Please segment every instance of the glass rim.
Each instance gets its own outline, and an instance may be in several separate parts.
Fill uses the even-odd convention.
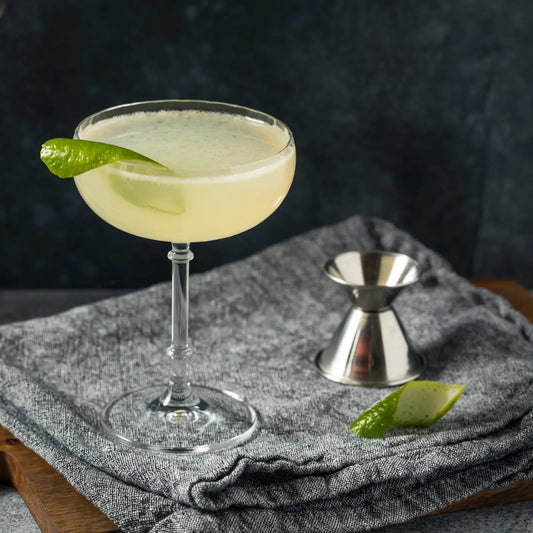
[[[294,146],[294,139],[291,129],[283,122],[272,115],[256,109],[245,106],[223,102],[206,100],[184,99],[161,99],[157,100],[138,101],[109,107],[95,112],[81,120],[76,127],[73,138],[80,139],[79,133],[101,115],[117,111],[131,109],[145,105],[170,104],[201,104],[224,107],[230,110],[239,110],[244,113],[235,113],[251,120],[259,120],[249,115],[255,114],[270,120],[278,128],[286,131],[288,138],[287,143],[276,153],[266,158],[240,165],[219,168],[206,172],[195,172],[188,169],[183,173],[164,167],[157,167],[148,163],[128,161],[119,161],[107,164],[122,172],[152,177],[195,178],[234,175],[248,172],[265,166],[279,159]],[[142,111],[138,110],[130,113],[120,113],[124,115]],[[157,109],[147,111],[157,113]],[[158,111],[165,111],[164,106]],[[262,121],[269,124],[267,120]]]

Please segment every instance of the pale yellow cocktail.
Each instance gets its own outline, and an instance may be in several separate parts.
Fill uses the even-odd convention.
[[[160,453],[193,454],[220,451],[244,442],[255,434],[259,426],[258,412],[245,399],[223,387],[217,388],[189,381],[189,363],[192,353],[188,338],[189,264],[193,257],[189,244],[232,236],[259,224],[279,206],[288,192],[294,175],[296,155],[292,133],[282,122],[267,114],[241,106],[207,101],[160,100],[134,103],[103,110],[84,119],[76,128],[75,139],[104,142],[95,152],[93,143],[70,143],[71,151],[61,152],[63,167],[69,167],[68,156],[73,153],[80,174],[74,178],[84,201],[105,221],[130,234],[171,243],[171,249],[167,255],[172,264],[172,317],[171,342],[164,361],[169,376],[166,383],[144,385],[124,392],[107,404],[101,415],[102,430],[115,442]],[[131,161],[101,162],[97,156],[107,145],[117,145],[135,152]],[[144,163],[134,158],[140,154],[153,162]]]
[[[82,126],[76,134],[82,139],[104,142],[131,149],[165,165],[168,169],[159,168],[149,164],[120,162],[95,169],[74,178],[80,193],[88,205],[105,221],[122,230],[135,235],[155,240],[175,242],[193,242],[213,240],[234,235],[255,226],[271,214],[281,203],[288,191],[293,178],[296,156],[290,131],[274,118],[271,123],[229,113],[193,110],[166,110],[122,115]]]

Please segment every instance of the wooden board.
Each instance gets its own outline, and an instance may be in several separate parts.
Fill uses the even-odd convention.
[[[13,485],[23,498],[41,530],[45,533],[115,533],[121,531],[110,520],[78,492],[56,471],[42,459],[26,447],[4,429],[0,427],[0,483],[7,483]],[[533,500],[533,480],[516,483],[511,486],[494,490],[484,491],[431,514],[457,511],[529,500]],[[505,297],[533,323],[533,296],[523,287],[513,281],[476,279],[471,281],[476,285],[488,288]]]
[[[77,491],[55,470],[42,459],[27,448],[3,428],[0,427],[0,481],[14,486],[24,500],[38,525],[44,533],[108,533],[121,531],[110,520]]]

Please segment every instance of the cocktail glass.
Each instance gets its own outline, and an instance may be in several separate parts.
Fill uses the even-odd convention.
[[[293,136],[287,126],[273,117],[258,111],[235,105],[203,101],[165,100],[128,104],[103,110],[84,119],[76,129],[75,138],[103,141],[133,149],[160,162],[168,168],[137,162],[116,162],[74,177],[80,194],[97,215],[114,226],[134,235],[172,243],[168,257],[172,263],[172,325],[171,344],[167,351],[169,382],[126,391],[111,401],[104,409],[101,417],[103,429],[110,438],[125,445],[157,452],[192,454],[222,450],[241,443],[250,438],[258,427],[258,415],[255,409],[234,392],[190,383],[188,362],[192,355],[188,340],[189,264],[193,256],[188,243],[229,237],[257,225],[278,207],[289,190],[293,178],[296,158]]]

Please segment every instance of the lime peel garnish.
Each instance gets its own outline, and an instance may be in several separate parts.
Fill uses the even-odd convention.
[[[42,145],[40,155],[41,159],[52,173],[62,178],[67,178],[79,175],[101,166],[119,161],[139,161],[166,168],[161,164],[143,155],[131,150],[110,144],[93,141],[63,138],[56,138],[47,141]]]
[[[373,405],[356,419],[350,426],[350,430],[365,438],[377,438],[383,436],[392,426],[411,427],[430,426],[448,412],[462,394],[466,384],[448,384],[432,381],[413,381],[406,384]]]

